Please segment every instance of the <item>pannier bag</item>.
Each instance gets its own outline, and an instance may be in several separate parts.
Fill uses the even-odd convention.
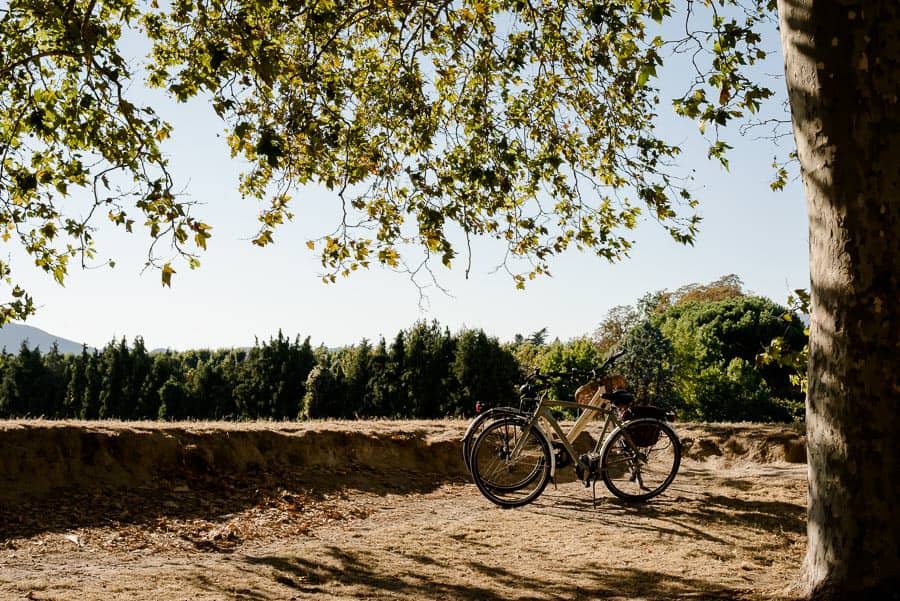
[[[628,428],[628,433],[634,443],[638,446],[643,447],[652,446],[658,441],[661,431],[659,427],[653,424],[641,424]],[[622,416],[624,421],[632,420],[642,418],[654,418],[664,422],[671,421],[673,416],[662,409],[654,406],[646,405],[641,406],[634,406],[626,409]]]

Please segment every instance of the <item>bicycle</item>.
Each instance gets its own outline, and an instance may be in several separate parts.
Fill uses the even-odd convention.
[[[582,375],[593,381],[599,381],[608,367],[625,353],[619,352],[610,355],[600,367],[586,372],[581,372],[576,370],[562,371],[541,372],[536,369],[527,375],[523,384],[519,386],[519,407],[505,406],[490,408],[483,412],[477,409],[478,413],[470,423],[462,439],[463,458],[467,469],[471,473],[471,451],[477,438],[483,431],[490,421],[503,417],[514,416],[527,417],[530,413],[524,409],[529,404],[538,402],[537,394],[548,386],[553,379],[560,378],[570,378],[574,376]],[[574,441],[583,430],[590,418],[586,419],[584,414],[569,431],[568,437]],[[557,453],[557,462],[566,462],[565,450],[559,445],[555,445]]]
[[[479,490],[488,500],[502,507],[523,506],[537,499],[555,475],[559,444],[574,464],[576,474],[586,487],[591,485],[596,505],[596,483],[599,478],[614,495],[628,501],[645,501],[662,493],[673,481],[680,465],[682,446],[680,440],[668,422],[671,416],[658,408],[646,406],[632,406],[635,396],[623,390],[609,392],[599,389],[588,404],[547,398],[547,373],[540,378],[532,378],[532,382],[544,384],[532,414],[512,408],[505,408],[482,421],[483,429],[471,441],[467,464]],[[603,430],[592,451],[578,456],[573,445],[575,427],[566,435],[550,411],[552,407],[581,409],[583,413],[576,424],[586,424],[590,415],[605,414]],[[545,432],[542,422],[557,436],[555,441]],[[604,368],[614,360],[615,356],[604,362]]]

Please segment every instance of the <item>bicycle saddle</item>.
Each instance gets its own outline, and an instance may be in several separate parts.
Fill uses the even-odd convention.
[[[601,397],[612,402],[611,403],[617,407],[627,406],[633,402],[635,397],[631,392],[623,389],[619,389],[611,392],[602,393]]]

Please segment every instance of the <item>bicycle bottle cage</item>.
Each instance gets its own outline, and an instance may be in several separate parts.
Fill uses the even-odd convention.
[[[611,401],[612,404],[617,407],[623,407],[631,404],[634,400],[634,396],[631,392],[621,389],[619,390],[615,390],[611,392],[606,392],[601,395],[604,399]]]

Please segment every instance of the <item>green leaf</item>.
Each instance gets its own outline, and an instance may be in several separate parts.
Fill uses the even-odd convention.
[[[642,67],[638,74],[637,83],[639,87],[644,87],[648,81],[651,76],[656,76],[656,66],[652,64],[647,64]]]

